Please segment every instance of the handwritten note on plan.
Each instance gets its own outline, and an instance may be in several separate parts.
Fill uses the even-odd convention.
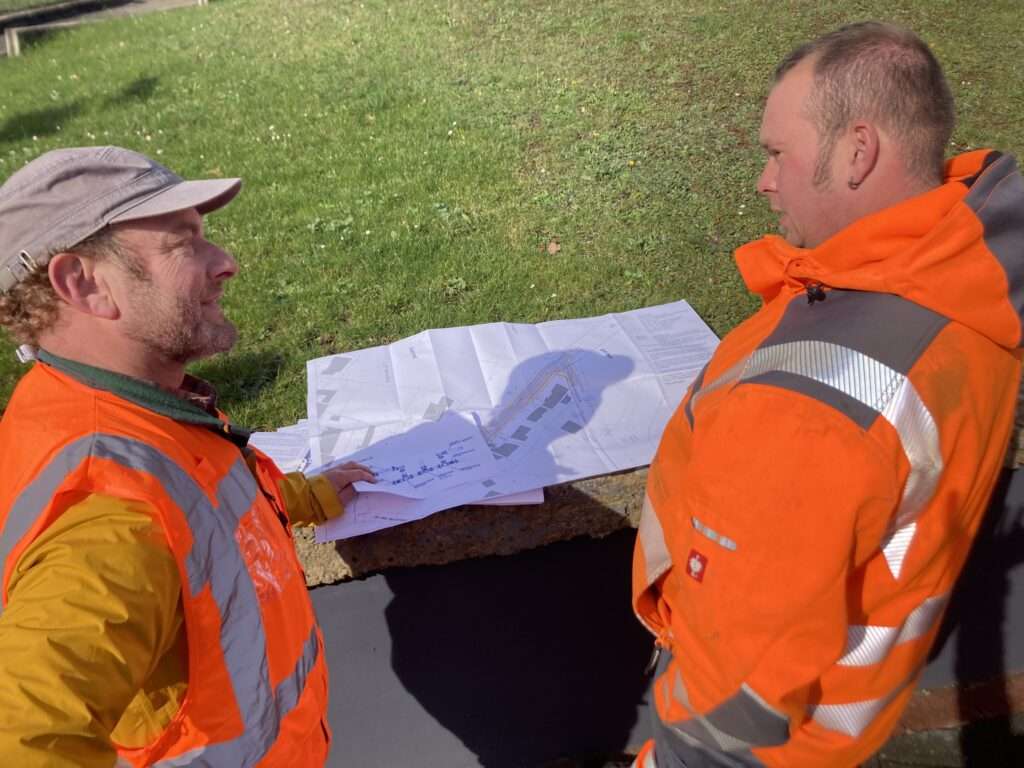
[[[496,460],[476,424],[450,410],[435,422],[424,422],[406,432],[385,439],[368,448],[351,454],[331,463],[330,467],[349,461],[356,461],[369,467],[377,475],[377,483],[358,482],[354,485],[359,492],[386,493],[411,498],[421,499],[438,494],[458,485],[483,480],[496,472]]]

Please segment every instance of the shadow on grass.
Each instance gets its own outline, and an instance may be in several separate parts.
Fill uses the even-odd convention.
[[[104,107],[116,107],[139,102],[146,102],[151,98],[159,81],[158,77],[140,77],[124,86],[118,93],[108,96],[104,101]]]
[[[0,142],[11,142],[30,141],[35,137],[49,136],[57,133],[61,126],[81,113],[84,109],[86,102],[78,99],[68,104],[60,105],[13,115],[0,125]],[[116,107],[134,103],[144,103],[151,98],[160,79],[156,77],[140,77],[125,85],[117,92],[106,97],[101,103],[102,108]]]
[[[83,103],[77,100],[72,103],[13,115],[0,125],[0,142],[14,142],[30,140],[34,137],[48,136],[57,132],[62,123],[76,116],[82,111]]]
[[[275,382],[285,365],[284,357],[280,353],[265,352],[248,352],[220,355],[190,367],[190,373],[213,384],[218,390],[220,407],[230,412],[237,408],[239,404],[250,401]]]

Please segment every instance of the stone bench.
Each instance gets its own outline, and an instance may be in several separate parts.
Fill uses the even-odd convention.
[[[31,8],[0,16],[0,27],[3,31],[4,53],[8,56],[20,56],[22,38],[29,35],[42,35],[122,15],[133,15],[188,6],[206,6],[209,0],[73,0],[73,1]]]

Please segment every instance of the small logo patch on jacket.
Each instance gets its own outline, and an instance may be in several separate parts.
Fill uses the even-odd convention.
[[[687,561],[687,572],[689,576],[699,582],[703,581],[708,561],[707,557],[695,549],[691,549]]]

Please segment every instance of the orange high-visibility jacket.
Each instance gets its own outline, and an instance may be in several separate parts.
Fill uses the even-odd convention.
[[[951,160],[944,185],[853,224],[815,249],[797,249],[774,235],[747,245],[735,254],[745,281],[765,301],[761,310],[726,336],[667,426],[650,473],[634,561],[634,610],[665,652],[654,683],[656,751],[673,750],[689,765],[852,766],[869,757],[887,738],[912,693],[1005,456],[1020,376],[1021,313],[1024,308],[1024,183],[1012,157],[980,150]]]
[[[1,427],[20,448],[0,455],[0,561],[4,567],[0,608],[5,604],[12,569],[31,542],[69,506],[94,492],[140,501],[154,510],[178,565],[189,658],[188,693],[178,713],[156,741],[141,749],[119,749],[121,760],[130,765],[290,766],[323,765],[327,757],[327,675],[322,640],[288,528],[278,484],[281,474],[270,459],[257,453],[255,476],[236,444],[208,428],[172,420],[105,391],[94,389],[48,366],[37,365],[19,382]]]

